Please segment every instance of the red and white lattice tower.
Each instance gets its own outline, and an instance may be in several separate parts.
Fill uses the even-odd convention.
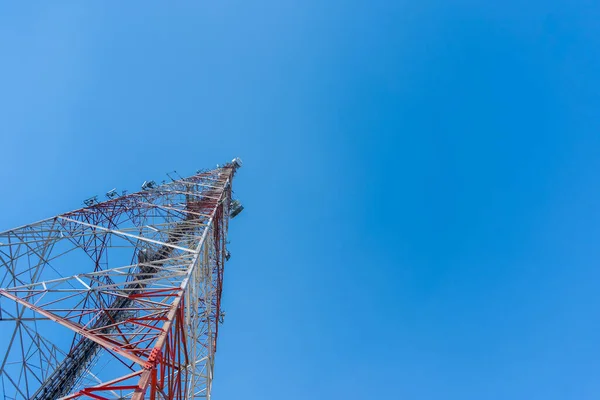
[[[210,398],[218,330],[223,317],[221,302],[224,265],[230,254],[226,249],[229,218],[242,211],[241,205],[232,199],[232,180],[242,161],[235,159],[225,165],[161,185],[146,181],[141,192],[119,195],[113,190],[106,194],[109,200],[99,203],[94,199],[87,200],[87,207],[0,233],[0,381],[5,399],[183,399]]]

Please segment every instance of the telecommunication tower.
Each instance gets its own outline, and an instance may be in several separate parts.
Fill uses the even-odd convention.
[[[189,177],[158,185],[152,181],[144,183],[140,192],[120,195],[113,189],[106,194],[107,200],[99,203],[96,196],[85,201],[86,207],[0,233],[0,381],[5,399],[185,399],[210,398],[219,327],[224,315],[221,308],[224,266],[230,255],[227,249],[228,221],[243,209],[238,200],[232,200],[232,179],[242,163],[237,157],[231,162]]]

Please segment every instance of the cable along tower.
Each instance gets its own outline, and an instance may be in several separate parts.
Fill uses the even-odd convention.
[[[230,163],[161,185],[145,181],[141,192],[118,195],[114,189],[106,194],[108,200],[99,203],[96,197],[87,199],[84,208],[0,233],[0,382],[5,399],[210,399],[219,326],[222,321],[221,298],[225,262],[230,256],[226,246],[229,219],[240,213],[244,206],[232,198],[232,179],[242,163],[237,157]]]

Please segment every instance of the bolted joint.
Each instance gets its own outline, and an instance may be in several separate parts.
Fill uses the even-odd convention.
[[[145,369],[149,370],[153,369],[156,365],[158,363],[162,361],[162,353],[160,349],[156,348],[153,348],[151,352],[147,362],[145,363],[144,368]]]

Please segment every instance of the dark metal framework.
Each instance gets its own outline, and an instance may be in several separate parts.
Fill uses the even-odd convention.
[[[221,310],[221,298],[224,264],[229,255],[226,248],[228,222],[232,211],[231,186],[233,177],[241,162],[237,159],[218,168],[135,193],[118,197],[108,196],[109,200],[35,223],[0,233],[0,381],[5,399],[71,399],[82,398],[105,399],[181,399],[210,398],[214,362]]]

